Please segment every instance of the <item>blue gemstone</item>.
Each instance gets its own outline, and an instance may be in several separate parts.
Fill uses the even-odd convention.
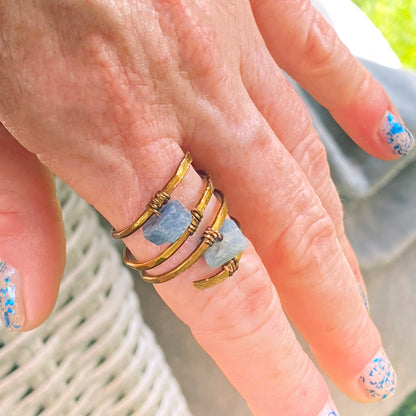
[[[143,226],[143,236],[149,241],[157,245],[162,245],[166,243],[174,243],[186,231],[192,220],[192,215],[178,200],[173,200],[164,205],[160,210],[160,217],[153,215]]]
[[[248,246],[248,242],[235,222],[230,219],[226,219],[221,227],[220,232],[222,235],[223,239],[214,243],[214,244],[205,251],[204,256],[206,263],[212,268],[218,268],[232,259],[245,250]]]

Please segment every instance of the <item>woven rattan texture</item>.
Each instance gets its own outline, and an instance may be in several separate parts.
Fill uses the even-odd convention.
[[[59,416],[63,415],[84,416],[126,416],[130,415],[151,416],[186,416],[190,414],[179,388],[150,329],[143,322],[130,274],[121,263],[120,257],[109,236],[99,225],[97,214],[67,186],[57,182],[58,195],[62,205],[67,239],[67,264],[56,307],[50,318],[39,328],[28,333],[10,333],[1,327],[0,334],[0,414],[11,416]]]

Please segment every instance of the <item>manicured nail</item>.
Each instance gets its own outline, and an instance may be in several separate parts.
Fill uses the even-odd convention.
[[[23,326],[25,318],[21,292],[21,278],[16,269],[0,259],[0,311],[1,319],[5,327],[10,330],[17,330]]]
[[[357,281],[357,286],[363,303],[367,310],[369,311],[369,303],[367,298],[360,283],[358,282]]]
[[[360,382],[370,397],[380,400],[386,399],[390,397],[394,394],[396,386],[396,374],[384,351],[381,349],[367,365],[359,378]]]
[[[323,409],[318,415],[319,416],[339,416],[339,414],[335,407],[335,406],[332,401],[330,402],[328,402]]]
[[[393,154],[403,156],[407,155],[414,145],[415,141],[413,136],[411,133],[398,118],[388,111],[387,111],[384,116],[381,123],[379,131],[380,136],[391,146]]]

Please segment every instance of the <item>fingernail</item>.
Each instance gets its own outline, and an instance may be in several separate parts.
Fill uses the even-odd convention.
[[[17,270],[5,262],[0,259],[0,311],[1,319],[5,327],[10,330],[17,330],[21,328],[24,323],[25,316],[24,315],[24,309],[21,292],[21,277]]]
[[[359,282],[357,282],[357,286],[363,303],[367,310],[368,312],[369,310],[369,304],[368,299],[365,294],[361,285]]]
[[[322,411],[317,415],[319,416],[339,416],[339,414],[335,407],[335,406],[331,399],[325,406]]]
[[[398,118],[391,113],[392,112],[387,111],[384,116],[381,123],[379,131],[380,136],[391,146],[393,154],[403,156],[407,155],[414,145],[414,138],[412,134]]]
[[[370,397],[380,400],[386,399],[390,397],[394,394],[396,387],[396,374],[384,351],[381,349],[367,365],[359,378],[360,382]]]

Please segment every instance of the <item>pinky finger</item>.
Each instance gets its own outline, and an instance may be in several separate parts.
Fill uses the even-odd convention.
[[[28,330],[37,326],[45,320],[52,310],[56,300],[65,258],[65,242],[59,204],[56,199],[53,176],[38,160],[35,156],[20,146],[0,123],[0,297],[0,309],[1,321],[10,330]]]

